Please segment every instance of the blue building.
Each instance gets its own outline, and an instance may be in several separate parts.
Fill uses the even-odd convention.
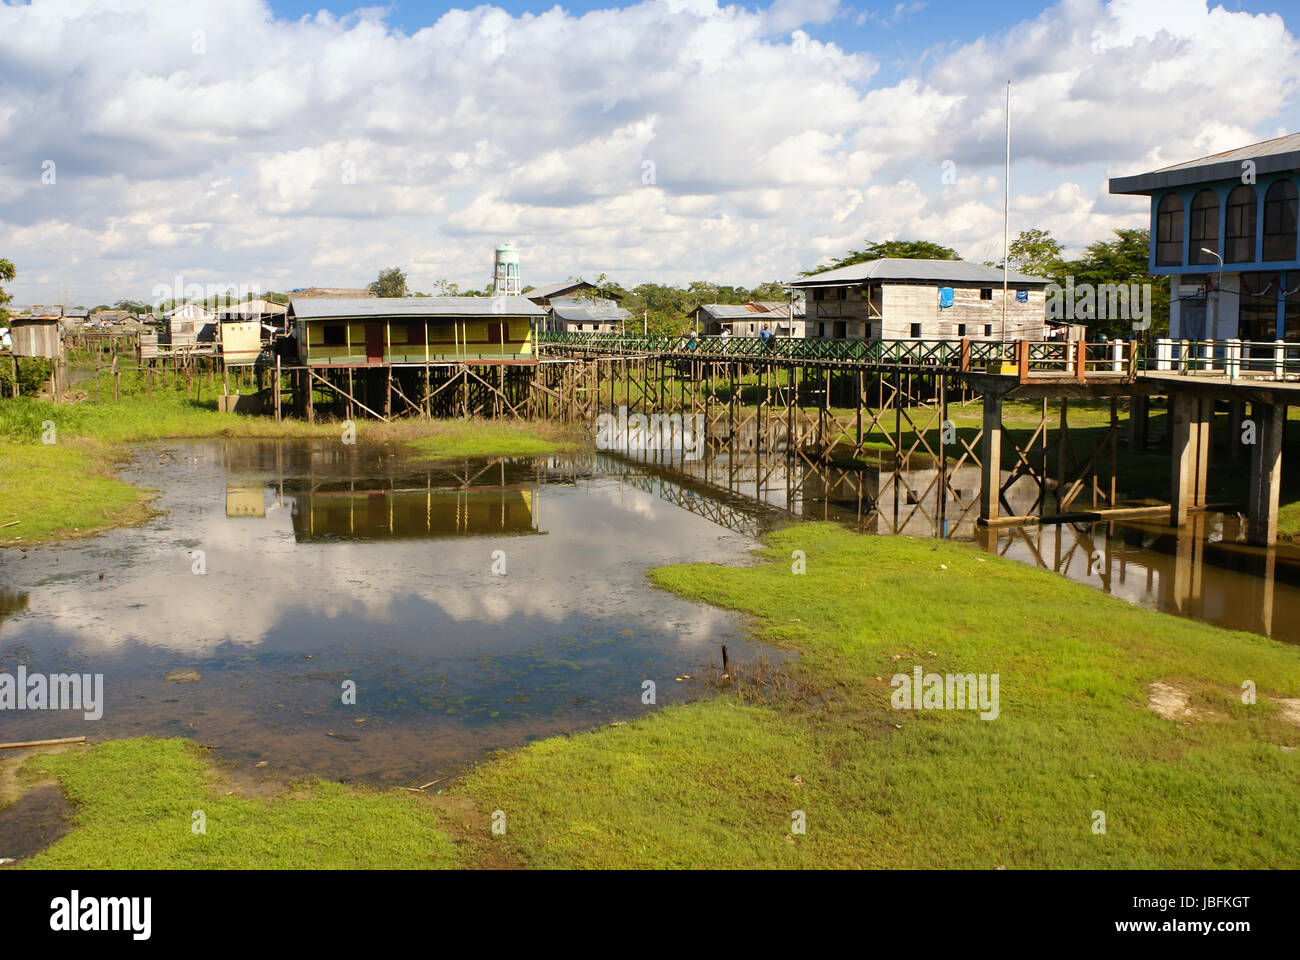
[[[1136,175],[1110,179],[1110,193],[1151,197],[1149,262],[1151,274],[1168,274],[1171,281],[1170,335],[1176,339],[1239,339],[1251,341],[1300,341],[1300,255],[1297,248],[1297,199],[1300,194],[1300,134],[1294,134]]]

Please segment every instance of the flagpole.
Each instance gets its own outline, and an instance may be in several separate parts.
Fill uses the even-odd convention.
[[[1010,159],[1010,93],[1011,85],[1009,79],[1006,88],[1006,121],[1005,125],[1006,143],[1004,187],[1004,228],[1003,233],[1004,247],[1003,270],[1002,327],[1002,342],[1006,343],[1008,280],[1007,274],[1009,263],[1008,225],[1009,221],[1009,181]]]

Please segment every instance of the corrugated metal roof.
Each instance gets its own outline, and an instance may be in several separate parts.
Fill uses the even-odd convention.
[[[567,280],[560,282],[550,282],[538,285],[524,294],[526,298],[547,299],[560,292],[567,290],[595,286],[585,281],[579,280]]]
[[[1156,169],[1146,173],[1123,177],[1111,178],[1108,191],[1113,194],[1145,194],[1162,189],[1240,177],[1242,173],[1242,162],[1246,160],[1256,161],[1256,175],[1300,170],[1300,132]]]
[[[291,299],[290,312],[293,317],[304,320],[361,317],[393,317],[544,316],[546,311],[523,296],[504,297],[411,297],[403,298],[335,299],[313,298],[303,300]]]
[[[1221,152],[1196,159],[1160,168],[1153,172],[1157,173],[1202,166],[1225,161],[1237,161],[1300,151],[1300,132]]]
[[[598,322],[603,323],[620,322],[630,317],[630,313],[626,308],[616,307],[582,306],[565,304],[552,306],[551,311],[556,318],[569,322]]]
[[[764,301],[739,304],[703,304],[698,307],[711,317],[718,320],[759,320],[785,318],[789,317],[789,303],[784,301]],[[794,305],[794,315],[796,319],[804,316],[804,304],[796,301]]]
[[[859,283],[870,281],[919,281],[940,283],[1001,285],[1003,277],[1003,269],[959,260],[883,258],[838,268],[795,280],[790,283],[796,287]],[[1032,276],[1012,270],[1007,272],[1008,283],[1015,286],[1048,285],[1051,279]]]

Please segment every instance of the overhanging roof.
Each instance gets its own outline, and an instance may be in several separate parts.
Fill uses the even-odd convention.
[[[887,258],[845,266],[792,281],[790,285],[801,288],[828,285],[853,285],[866,282],[891,281],[904,282],[909,281],[960,284],[976,284],[997,285],[1003,282],[1003,270],[999,267],[991,267],[958,260]],[[1017,286],[1047,285],[1053,282],[1048,278],[1032,276],[1011,270],[1006,275],[1009,284]]]
[[[291,300],[289,313],[292,317],[302,320],[368,318],[436,318],[512,316],[544,316],[546,311],[523,296],[505,297],[426,297],[347,299],[312,298],[303,300]]]
[[[1146,195],[1162,189],[1229,179],[1239,179],[1242,174],[1242,161],[1254,160],[1256,175],[1300,170],[1300,133],[1277,138],[1165,167],[1147,173],[1109,179],[1110,194]]]

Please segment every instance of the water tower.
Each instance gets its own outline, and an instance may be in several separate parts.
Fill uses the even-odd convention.
[[[493,294],[500,296],[518,296],[521,292],[519,268],[519,251],[511,242],[507,241],[496,248],[493,275]]]

